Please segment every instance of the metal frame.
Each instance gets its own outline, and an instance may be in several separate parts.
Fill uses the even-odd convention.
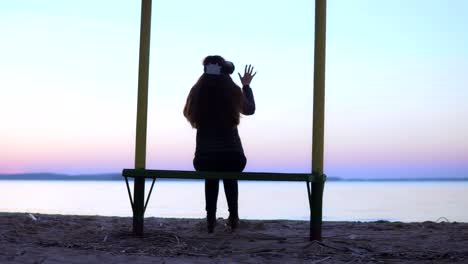
[[[322,210],[322,203],[325,177],[323,173],[324,129],[324,109],[325,87],[326,13],[326,0],[315,0],[315,35],[314,58],[314,88],[313,111],[312,157],[312,170],[311,175],[320,175],[322,180],[313,182],[308,178],[303,179],[306,183],[311,212],[310,223],[310,240],[321,240]],[[138,95],[135,154],[135,172],[139,171],[144,174],[139,176],[133,175],[124,175],[133,212],[133,231],[138,236],[142,236],[144,228],[144,214],[154,185],[155,179],[160,177],[148,177],[153,179],[149,195],[145,202],[145,184],[146,172],[151,174],[151,170],[145,170],[146,164],[147,109],[148,99],[148,81],[149,69],[151,12],[152,0],[142,0],[141,11],[140,43],[139,58]],[[134,197],[132,198],[130,189],[127,177],[134,177]],[[283,179],[269,179],[272,180],[283,180],[288,181],[287,176]],[[244,174],[239,179],[246,179]],[[185,176],[196,175],[194,174],[188,174]],[[222,176],[212,176],[222,178]],[[268,176],[263,179],[267,180]]]
[[[142,210],[142,214],[144,215],[156,180],[157,178],[174,179],[231,179],[257,181],[305,181],[307,186],[307,194],[309,202],[310,216],[310,232],[309,236],[310,240],[321,240],[321,226],[322,198],[322,194],[314,194],[313,191],[314,186],[319,185],[323,186],[326,179],[326,175],[321,175],[294,173],[257,173],[247,172],[243,173],[225,172],[203,171],[204,172],[192,171],[151,170],[139,169],[124,169],[122,174],[125,178],[127,189],[134,215],[141,213],[134,210]],[[140,178],[144,180],[149,178],[153,179],[149,194],[145,200],[144,207],[136,209],[135,205],[132,198],[128,178],[132,178],[136,179]]]

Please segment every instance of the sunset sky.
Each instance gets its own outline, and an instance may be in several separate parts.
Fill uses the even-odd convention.
[[[330,176],[350,178],[468,177],[468,0],[398,0],[386,1],[364,0],[328,0],[326,91],[325,171]],[[136,115],[140,7],[139,1],[82,0],[78,1],[48,0],[2,0],[0,4],[0,173],[48,172],[78,174],[119,172],[133,166]],[[242,118],[239,129],[248,161],[246,171],[304,172],[310,171],[313,78],[314,0],[277,1],[153,0],[153,9],[149,93],[147,168],[191,170],[195,143],[195,132],[181,114],[188,91],[202,72],[201,60],[207,55],[219,54],[234,62],[239,70],[249,62],[259,71],[252,84],[257,106],[256,115]],[[240,84],[236,73],[232,78]]]

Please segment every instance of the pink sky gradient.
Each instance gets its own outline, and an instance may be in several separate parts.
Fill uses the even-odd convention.
[[[445,1],[427,0],[406,1],[403,9],[400,1],[375,2],[331,1],[328,10],[326,83],[325,172],[331,176],[344,177],[364,176],[369,177],[394,176],[411,177],[468,177],[468,36],[466,32],[468,3],[461,1],[447,5]],[[0,43],[0,173],[56,172],[61,173],[118,173],[124,168],[133,166],[136,108],[138,61],[139,6],[130,1],[115,3],[111,9],[105,2],[85,0],[78,2],[56,1],[9,1],[0,3],[0,35],[5,36]],[[149,89],[147,168],[191,169],[196,133],[182,117],[182,109],[189,90],[201,73],[201,61],[207,54],[220,54],[235,62],[238,68],[251,63],[259,71],[252,84],[258,110],[253,117],[243,117],[239,129],[248,160],[247,171],[307,172],[310,168],[313,79],[313,1],[300,0],[293,5],[286,1],[268,2],[270,12],[265,12],[262,1],[240,0],[223,4],[228,18],[221,29],[218,24],[208,30],[205,25],[211,24],[211,18],[201,17],[191,10],[214,11],[221,6],[186,0],[186,7],[181,10],[176,1],[155,1],[153,18]],[[243,4],[249,5],[250,20],[239,19]]]

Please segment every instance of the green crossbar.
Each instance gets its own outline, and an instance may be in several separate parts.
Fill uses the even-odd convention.
[[[233,179],[240,180],[263,181],[299,181],[318,182],[322,182],[326,180],[326,175],[318,175],[307,173],[276,173],[254,172],[226,172],[204,171],[183,171],[161,170],[133,169],[123,169],[123,176],[137,178],[135,177],[156,178],[181,179]]]

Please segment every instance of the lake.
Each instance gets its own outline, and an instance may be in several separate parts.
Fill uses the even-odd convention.
[[[328,181],[325,187],[323,216],[325,221],[366,221],[383,220],[408,222],[419,221],[447,221],[468,222],[468,181]],[[131,208],[124,181],[96,181],[0,180],[0,212],[23,212],[53,214],[95,215],[112,216],[132,216]],[[245,182],[239,182],[239,215],[245,219],[285,219],[306,220],[310,217],[305,183],[289,182]],[[156,184],[145,216],[188,218],[201,218],[205,216],[204,205],[204,185],[202,181],[160,181]],[[227,217],[227,207],[223,189],[221,185],[218,201],[218,217]],[[148,192],[150,183],[145,186]]]

